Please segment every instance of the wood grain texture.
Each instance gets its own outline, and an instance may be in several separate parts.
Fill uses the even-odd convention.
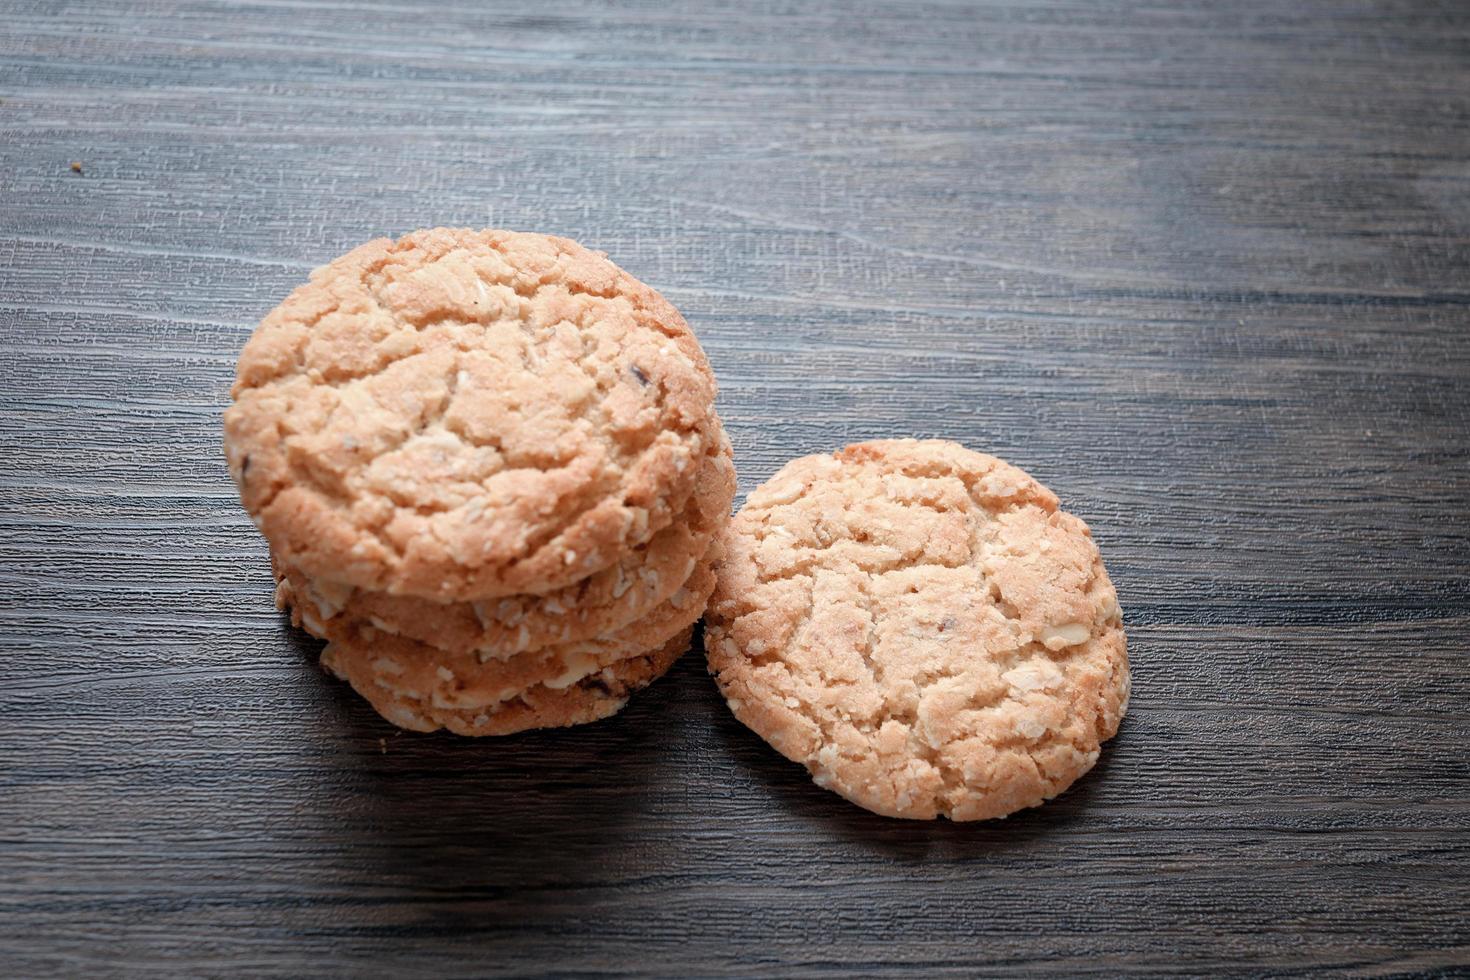
[[[8,975],[810,975],[1470,973],[1470,7],[1453,0],[721,4],[568,2],[531,11],[462,1],[258,0],[249,4],[9,0],[0,12],[0,973]],[[1125,607],[1135,671],[1133,711],[1095,772],[1049,806],[992,825],[908,824],[871,816],[822,791],[731,719],[694,654],[612,722],[491,742],[398,734],[314,666],[315,647],[273,613],[264,545],[237,505],[218,447],[233,358],[254,322],[314,266],[365,239],[434,223],[557,231],[602,249],[681,306],[711,354],[746,491],[792,456],[878,435],[945,435],[1027,467],[1094,527]]]

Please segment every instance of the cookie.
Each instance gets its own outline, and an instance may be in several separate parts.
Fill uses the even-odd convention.
[[[1129,679],[1125,639],[1116,595],[1085,523],[1061,510],[1054,494],[1014,466],[945,441],[890,440],[856,444],[834,454],[795,459],[753,493],[723,536],[724,552],[706,619],[705,642],[709,665],[734,715],[789,758],[806,766],[819,784],[870,810],[895,817],[967,820],[1000,817],[1056,796],[1095,764],[1102,742],[1114,735],[1128,703]]]
[[[491,230],[433,229],[367,243],[321,268],[262,321],[240,356],[225,427],[226,459],[245,506],[281,558],[307,575],[365,589],[445,601],[471,601],[564,588],[608,566],[674,521],[690,494],[708,438],[715,385],[707,360],[684,320],[667,301],[602,256],[564,238]]]
[[[350,655],[358,662],[357,675],[393,692],[424,701],[431,709],[485,709],[515,697],[520,691],[538,685],[561,689],[619,661],[659,647],[700,618],[716,580],[710,565],[701,564],[682,587],[648,615],[602,637],[502,657],[489,654],[454,653],[385,632],[342,616],[321,622],[310,609],[296,604],[289,579],[280,582],[277,601],[290,612],[294,623],[329,641],[339,656]]]
[[[682,587],[729,518],[735,489],[735,474],[728,441],[721,433],[701,462],[696,486],[681,517],[610,567],[568,587],[543,595],[518,595],[480,602],[440,603],[343,586],[309,578],[298,570],[275,560],[277,577],[288,582],[293,595],[322,622],[340,616],[453,652],[489,651],[501,656],[582,641],[614,631],[646,615]]]
[[[637,656],[621,660],[565,686],[536,685],[500,703],[481,708],[460,709],[436,706],[417,693],[384,686],[370,668],[370,655],[329,644],[322,654],[323,665],[369,701],[381,716],[399,727],[416,731],[433,731],[443,727],[459,735],[476,736],[505,735],[536,728],[562,727],[583,724],[609,717],[623,708],[630,696],[663,675],[689,647],[693,629],[689,626],[658,648]]]

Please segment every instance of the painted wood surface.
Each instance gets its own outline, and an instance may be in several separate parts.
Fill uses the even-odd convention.
[[[13,0],[0,6],[0,971],[8,975],[811,975],[1467,973],[1470,962],[1470,7],[1458,2],[1080,2],[508,5],[310,0],[95,3]],[[1095,772],[1049,806],[991,825],[913,824],[875,818],[822,791],[729,717],[695,652],[615,721],[492,742],[397,733],[314,665],[316,647],[273,612],[265,546],[237,504],[218,445],[234,356],[256,320],[316,265],[367,238],[439,223],[566,233],[604,251],[681,306],[715,363],[745,492],[791,457],[878,435],[946,435],[1030,469],[1094,527],[1125,607],[1135,677],[1132,713]]]

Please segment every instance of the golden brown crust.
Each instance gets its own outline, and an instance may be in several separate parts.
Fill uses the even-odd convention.
[[[1021,471],[1001,461],[943,441],[884,440],[793,461],[752,494],[723,537],[725,552],[707,617],[705,641],[709,664],[734,714],[786,756],[809,767],[818,783],[875,812],[902,817],[996,818],[1053,797],[1091,767],[1126,710],[1128,687],[1126,647],[1116,596],[1085,523],[1059,510],[1055,495]]]
[[[331,644],[323,651],[322,662],[333,674],[348,682],[387,720],[403,729],[431,732],[443,727],[457,734],[472,736],[506,735],[530,729],[572,726],[602,719],[619,712],[631,695],[663,675],[689,647],[693,627],[687,627],[656,649],[615,662],[562,688],[535,685],[507,700],[481,708],[456,708],[436,706],[432,701],[400,687],[385,686],[371,665],[371,652]]]
[[[607,566],[672,522],[693,490],[698,461],[705,452],[716,384],[703,353],[682,317],[660,296],[598,254],[564,238],[490,230],[432,229],[364,245],[322,268],[265,318],[242,352],[225,425],[227,458],[243,502],[281,558],[309,575],[367,589],[444,601],[470,601],[563,588]]]
[[[453,652],[489,651],[501,657],[585,640],[617,630],[647,615],[682,587],[729,519],[735,488],[735,474],[728,441],[721,431],[701,461],[696,485],[681,517],[608,568],[566,588],[543,595],[519,595],[473,603],[443,603],[352,588],[309,578],[295,568],[273,560],[278,578],[286,580],[293,595],[323,623],[340,616]]]

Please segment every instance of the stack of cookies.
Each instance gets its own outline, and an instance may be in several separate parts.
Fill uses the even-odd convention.
[[[485,735],[594,721],[619,711],[631,693],[658,678],[684,651],[715,584],[712,562],[730,511],[736,481],[729,446],[714,408],[715,380],[699,343],[671,304],[600,255],[562,238],[512,232],[436,229],[370,242],[320,269],[264,319],[242,352],[225,429],[226,456],[246,508],[270,544],[279,603],[299,626],[328,641],[322,661],[399,727]]]

